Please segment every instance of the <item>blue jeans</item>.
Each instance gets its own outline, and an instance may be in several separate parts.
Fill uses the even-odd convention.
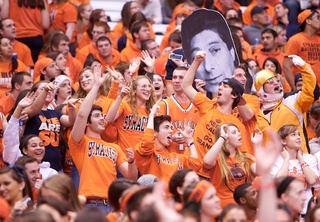
[[[91,203],[89,204],[85,204],[84,207],[87,208],[97,208],[103,211],[105,214],[106,215],[113,211],[113,209],[110,205],[106,205],[101,203]]]
[[[73,162],[72,170],[72,174],[71,176],[77,190],[78,192],[80,180],[79,173],[74,163]]]

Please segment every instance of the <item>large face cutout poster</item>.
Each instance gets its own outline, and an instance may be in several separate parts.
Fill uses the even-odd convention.
[[[204,89],[216,95],[220,82],[225,78],[232,77],[235,66],[239,66],[239,60],[231,34],[230,30],[222,14],[214,10],[200,9],[195,11],[183,21],[181,30],[183,50],[189,64],[191,64],[197,51],[206,51],[206,57],[196,72],[196,79],[203,79],[206,83]]]

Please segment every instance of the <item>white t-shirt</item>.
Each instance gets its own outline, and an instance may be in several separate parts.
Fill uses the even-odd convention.
[[[290,176],[298,178],[302,181],[304,182],[306,195],[306,199],[303,210],[302,210],[301,214],[305,214],[307,209],[307,205],[312,195],[311,187],[318,187],[319,185],[318,183],[311,185],[307,184],[304,174],[299,161],[300,160],[296,159],[294,160],[289,160],[288,176]],[[303,154],[303,157],[305,161],[309,166],[312,171],[319,177],[317,161],[315,157],[309,154]],[[275,162],[273,167],[272,168],[270,173],[275,176],[280,170],[284,163],[284,160],[281,155],[279,155]]]

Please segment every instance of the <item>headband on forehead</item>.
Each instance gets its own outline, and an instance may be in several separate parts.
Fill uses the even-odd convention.
[[[23,169],[21,167],[14,165],[10,165],[9,163],[5,162],[5,165],[10,168],[14,170],[22,179],[23,181],[24,179]]]
[[[212,187],[212,184],[205,180],[201,180],[196,186],[193,190],[188,198],[188,201],[194,201],[199,203],[207,190],[211,187]]]
[[[289,177],[287,177],[281,182],[277,188],[277,195],[279,199],[281,196],[286,190],[291,183],[291,182],[297,178],[293,177],[287,176]]]
[[[126,210],[127,204],[129,200],[132,196],[138,192],[147,188],[146,186],[141,186],[137,187],[138,188],[131,190],[133,191],[129,191],[121,201],[120,205],[122,212],[125,212]]]

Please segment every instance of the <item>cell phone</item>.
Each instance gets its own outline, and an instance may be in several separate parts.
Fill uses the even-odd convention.
[[[182,61],[183,60],[183,56],[178,54],[172,53],[169,55],[169,59],[180,60]]]

